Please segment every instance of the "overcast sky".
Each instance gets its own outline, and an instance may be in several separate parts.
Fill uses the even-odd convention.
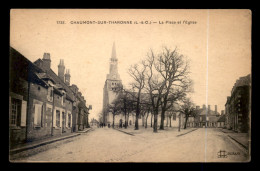
[[[191,96],[193,101],[198,105],[209,104],[214,111],[214,105],[218,105],[218,111],[223,110],[227,96],[229,96],[236,79],[251,73],[251,12],[248,10],[208,10],[174,10],[58,10],[51,9],[47,10],[38,10],[15,10],[11,11],[10,45],[22,54],[32,62],[43,57],[44,52],[50,53],[51,57],[51,67],[56,74],[57,72],[60,59],[64,59],[65,69],[70,69],[71,79],[71,84],[76,84],[79,88],[86,100],[88,105],[92,105],[93,109],[90,113],[90,118],[97,118],[98,114],[102,109],[103,97],[103,88],[106,76],[109,72],[109,58],[111,57],[113,41],[115,43],[118,62],[119,73],[124,84],[127,85],[131,80],[127,72],[130,65],[139,61],[145,57],[150,48],[159,53],[164,45],[172,49],[177,46],[180,52],[190,60],[190,65],[191,77],[194,82],[194,92]],[[132,24],[71,24],[71,21],[132,21]],[[133,24],[134,21],[140,22],[145,21],[158,22],[150,24]],[[181,24],[165,24],[166,21],[181,21]],[[185,24],[185,21],[193,21],[197,24]],[[65,21],[65,24],[57,24],[57,21]],[[159,25],[159,21],[164,23]]]

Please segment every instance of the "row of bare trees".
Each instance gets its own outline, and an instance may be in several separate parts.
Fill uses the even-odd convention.
[[[142,123],[147,129],[147,120],[150,113],[153,120],[153,132],[157,132],[159,112],[161,119],[159,129],[164,129],[164,122],[167,110],[170,118],[173,113],[179,112],[185,115],[185,124],[184,128],[186,128],[186,124],[189,116],[194,116],[196,112],[195,111],[194,105],[188,97],[187,99],[187,94],[191,92],[192,82],[189,76],[189,63],[186,57],[179,53],[177,47],[173,50],[164,47],[161,53],[155,54],[153,50],[149,51],[145,59],[133,65],[129,69],[129,74],[133,80],[130,84],[132,90],[126,89],[121,85],[117,88],[118,98],[113,103],[108,106],[108,110],[113,114],[113,122],[112,126],[114,126],[114,117],[118,114],[123,113],[125,117],[125,128],[127,128],[128,124],[129,113],[134,112],[135,114],[135,130],[139,129],[139,125],[138,121],[140,117],[145,118],[145,122]],[[174,104],[178,104],[179,108],[175,108]]]

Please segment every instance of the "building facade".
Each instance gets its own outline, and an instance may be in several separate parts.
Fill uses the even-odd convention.
[[[75,96],[71,87],[69,86],[70,82],[69,77],[70,79],[69,70],[64,74],[64,78],[62,78],[62,72],[66,67],[59,67],[59,71],[57,76],[50,68],[51,64],[50,54],[44,52],[43,59],[39,59],[33,63],[31,62],[13,48],[10,48],[10,69],[9,104],[9,115],[10,123],[9,121],[10,144],[11,148],[18,144],[32,141],[46,138],[52,136],[59,136],[63,134],[68,134],[78,130],[74,128],[79,122],[75,121],[79,113],[74,112],[77,107],[77,98],[82,103],[80,108],[84,108],[86,115],[85,114],[82,120],[86,122],[79,120],[87,126],[89,126],[87,118],[88,116],[88,108],[86,107],[84,97]],[[65,64],[62,60],[60,65]]]
[[[251,76],[249,73],[249,75],[242,77],[239,78],[234,85],[231,92],[231,96],[227,96],[227,101],[225,105],[226,120],[227,128],[231,130],[233,130],[237,132],[242,132],[247,133],[250,129],[250,117],[251,107],[250,102],[251,82]]]
[[[207,108],[206,105],[203,105],[201,109],[200,106],[196,106],[197,115],[194,117],[192,117],[190,116],[187,121],[187,127],[218,127],[218,119],[219,119],[221,115],[220,114],[217,110],[217,105],[215,105],[215,111],[211,110],[211,105],[207,105],[209,106]]]

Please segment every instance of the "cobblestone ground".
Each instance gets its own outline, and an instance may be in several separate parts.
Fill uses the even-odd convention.
[[[181,131],[182,134],[186,132],[188,133],[180,136],[177,135],[181,134],[176,129],[172,129],[172,131],[159,131],[158,133],[154,133],[150,130],[138,133],[133,136],[126,134],[110,128],[97,128],[92,131],[71,139],[65,143],[60,143],[51,148],[37,154],[30,156],[16,159],[17,162],[236,162],[247,161],[247,157],[244,151],[233,143],[231,141],[225,134],[217,129],[203,129],[201,128],[194,131],[189,130]],[[220,150],[225,151],[225,158],[218,158],[218,153]]]

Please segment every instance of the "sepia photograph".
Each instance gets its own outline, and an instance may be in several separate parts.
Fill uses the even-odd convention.
[[[248,9],[10,9],[9,80],[9,162],[14,163],[146,163],[168,162],[173,163],[247,163],[251,161],[251,63],[252,55],[251,48],[252,12]]]

